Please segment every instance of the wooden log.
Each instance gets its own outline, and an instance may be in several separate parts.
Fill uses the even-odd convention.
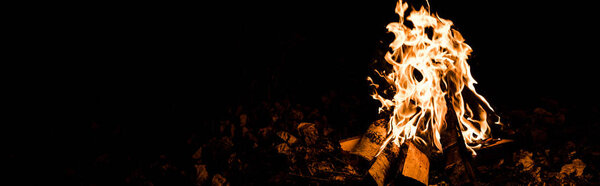
[[[376,155],[379,151],[387,135],[387,123],[385,119],[381,119],[374,122],[370,125],[368,129],[355,146],[350,152],[351,153],[362,157],[369,161],[373,161]]]
[[[369,173],[369,171],[376,160],[375,156],[379,150],[382,145],[386,135],[387,131],[387,127],[385,119],[381,119],[376,121],[371,124],[365,133],[361,136],[343,140],[340,141],[340,146],[342,146],[342,150],[349,152],[348,155],[349,164],[352,166],[362,179],[362,182],[359,184],[376,184],[375,180]]]
[[[390,185],[428,185],[430,164],[429,157],[418,148],[411,142],[405,142],[402,146],[402,151],[397,159],[395,167],[397,167],[393,180],[389,181]]]
[[[360,139],[360,136],[357,136],[349,138],[345,139],[339,141],[341,142],[339,142],[342,149],[342,150],[350,152],[348,151],[350,151],[357,145]]]
[[[411,143],[407,143],[408,147],[406,157],[404,163],[402,167],[402,175],[407,177],[412,178],[428,186],[429,165],[430,166],[429,162],[429,158],[415,146]]]
[[[429,157],[413,144],[410,142],[405,142],[401,148],[390,142],[378,157],[373,157],[372,162],[373,162],[368,170],[367,180],[372,181],[378,185],[387,185],[422,184],[427,185],[429,177]],[[339,141],[344,151],[352,151],[357,154],[365,154],[367,153],[362,153],[354,146],[360,144],[358,136]]]
[[[400,147],[397,146],[391,143],[389,143],[383,151],[376,157],[375,161],[368,171],[369,176],[371,177],[378,186],[384,185],[389,182],[391,178],[395,177],[393,174],[395,169],[397,169],[397,166],[394,168],[395,162],[399,161]]]
[[[447,97],[447,102],[448,110],[446,116],[446,126],[445,130],[441,132],[441,145],[442,143],[445,165],[445,171],[449,178],[450,183],[453,185],[458,185],[475,184],[475,174],[471,164],[472,157],[465,144],[462,134],[459,129],[459,124],[453,108],[450,102],[451,98]]]

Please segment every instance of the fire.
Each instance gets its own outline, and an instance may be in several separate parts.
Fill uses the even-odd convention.
[[[488,113],[492,114],[493,110],[485,98],[477,93],[473,84],[477,83],[472,76],[467,60],[472,50],[460,33],[452,27],[452,21],[441,18],[422,7],[417,11],[413,9],[408,16],[404,17],[408,5],[400,0],[397,4],[395,11],[400,17],[399,21],[387,24],[387,29],[395,35],[395,40],[390,44],[391,52],[386,53],[385,58],[386,62],[391,65],[391,72],[382,72],[376,71],[391,87],[380,94],[377,89],[379,85],[375,84],[371,77],[367,78],[376,89],[371,97],[382,102],[378,112],[391,111],[389,122],[388,135],[381,148],[391,141],[399,146],[407,140],[413,140],[427,144],[427,141],[431,141],[437,150],[442,151],[442,146],[440,140],[440,133],[446,125],[446,115],[450,110],[458,119],[458,124],[467,147],[475,154],[474,148],[479,146],[473,144],[490,137],[490,129],[488,123]],[[471,99],[464,100],[465,93],[470,95]],[[404,24],[406,20],[412,23],[411,27]],[[390,98],[385,95],[394,95]]]

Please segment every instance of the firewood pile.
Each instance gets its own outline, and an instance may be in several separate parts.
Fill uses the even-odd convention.
[[[379,137],[367,133],[369,125],[382,122],[372,118],[360,118],[361,112],[351,104],[352,98],[335,98],[324,96],[322,101],[315,106],[301,105],[288,100],[266,102],[256,105],[232,106],[228,114],[216,120],[207,121],[202,125],[210,129],[195,129],[188,138],[183,155],[162,154],[140,159],[131,154],[130,163],[122,164],[123,154],[107,152],[91,158],[94,163],[90,165],[89,170],[121,170],[122,174],[111,179],[121,183],[140,185],[158,185],[170,183],[180,183],[184,185],[254,185],[277,184],[307,185],[336,184],[382,184],[374,176],[372,167],[363,163],[352,151],[365,136],[374,139]],[[600,172],[598,168],[600,160],[600,147],[595,141],[594,131],[600,124],[598,119],[582,119],[600,115],[599,107],[583,108],[565,104],[552,99],[543,99],[532,106],[512,107],[501,107],[498,112],[506,119],[505,125],[497,136],[515,141],[485,146],[477,151],[479,155],[469,160],[473,176],[469,182],[475,184],[600,184]],[[380,178],[387,184],[397,184],[416,183],[432,185],[455,184],[458,175],[448,169],[448,157],[428,153],[417,146],[405,145],[396,149],[388,147],[380,156],[368,162],[375,166],[384,157],[389,156],[385,178]],[[74,177],[90,175],[84,170],[72,169],[69,175]],[[101,184],[103,179],[99,178],[76,183]],[[425,181],[417,172],[425,170]],[[418,150],[417,156],[409,154],[411,150]],[[418,167],[428,163],[427,170]],[[116,135],[108,132],[102,135]]]

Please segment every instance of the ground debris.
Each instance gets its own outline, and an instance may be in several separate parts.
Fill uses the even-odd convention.
[[[178,180],[189,180],[178,185],[330,185],[359,183],[364,175],[348,156],[348,147],[356,145],[361,137],[349,141],[340,139],[351,139],[364,133],[366,126],[352,128],[350,119],[363,113],[352,113],[342,116],[335,116],[341,105],[353,105],[337,103],[326,98],[328,108],[314,108],[281,100],[275,104],[264,102],[254,108],[245,106],[239,111],[233,110],[230,115],[201,130],[210,130],[210,135],[192,134],[186,142],[187,149],[179,156],[161,154],[136,162],[135,157],[119,158],[118,154],[101,152],[95,155],[93,165],[95,169],[100,169],[131,160],[132,165],[141,165],[124,174],[124,183],[136,185],[168,185]],[[491,130],[501,134],[496,134],[477,150],[478,156],[474,159],[478,183],[485,185],[545,185],[592,185],[600,183],[598,162],[600,162],[600,146],[592,140],[595,135],[571,135],[582,133],[593,134],[592,130],[598,123],[583,121],[585,125],[576,123],[572,118],[584,118],[573,116],[574,111],[556,106],[537,105],[531,108],[504,109],[505,124],[503,130]],[[429,178],[429,185],[448,185],[450,177],[440,168],[434,167],[441,162],[439,157],[432,157]],[[375,121],[371,119],[367,121],[359,121],[366,123]],[[483,156],[488,159],[479,161]],[[348,131],[359,131],[354,133]]]
[[[308,166],[308,169],[311,175],[313,176],[321,174],[322,175],[327,175],[333,173],[334,169],[334,165],[330,162],[326,161],[319,161],[315,162],[311,162]]]
[[[290,145],[292,145],[296,143],[297,142],[297,138],[291,134],[287,132],[283,131],[279,131],[278,133],[277,131],[277,136],[280,138],[285,142]]]
[[[207,182],[209,175],[207,170],[206,169],[206,165],[200,164],[196,164],[198,165],[194,165],[196,170],[196,185],[203,185]]]
[[[228,180],[220,174],[215,174],[212,179],[211,185],[214,186],[227,186],[230,184],[226,181]]]
[[[521,165],[523,169],[521,170],[524,171],[529,171],[533,169],[534,167],[534,162],[532,158],[533,157],[533,153],[526,151],[522,150],[518,153],[519,154],[515,153],[515,158],[519,160],[517,160],[517,165]]]
[[[304,138],[304,142],[308,145],[312,145],[316,143],[317,139],[319,138],[319,134],[317,128],[316,128],[314,123],[308,123],[304,122],[299,124],[297,129]]]
[[[288,155],[292,155],[291,149],[289,147],[286,143],[282,143],[277,145],[276,146],[277,152],[281,154]]]
[[[194,154],[192,156],[193,159],[201,159],[202,155],[202,147],[198,148]]]
[[[576,173],[575,176],[580,177],[583,175],[583,172],[586,166],[586,165],[582,160],[578,159],[574,159],[571,164],[566,164],[562,166],[558,178],[561,179],[573,173]]]

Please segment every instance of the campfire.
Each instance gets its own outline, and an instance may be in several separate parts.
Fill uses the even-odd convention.
[[[219,1],[217,6],[201,3],[108,5],[108,9],[86,21],[95,27],[73,36],[86,46],[79,58],[95,63],[89,99],[84,107],[73,106],[91,116],[91,123],[71,125],[40,123],[8,126],[8,172],[25,173],[23,177],[9,176],[19,183],[40,180],[46,184],[62,178],[75,185],[449,185],[600,185],[600,147],[595,136],[600,126],[598,96],[594,96],[594,48],[587,45],[595,43],[592,30],[594,13],[579,3],[541,3],[535,2],[501,3],[478,1],[418,1],[397,0],[356,2],[342,1],[311,1],[241,2]],[[16,111],[31,107],[17,98]],[[53,160],[48,167],[31,160]],[[22,134],[12,129],[26,129]]]
[[[395,12],[399,17],[398,21],[387,24],[387,30],[395,36],[384,57],[385,65],[382,69],[374,69],[378,76],[366,78],[374,90],[371,96],[380,103],[378,110],[380,119],[374,121],[362,135],[344,139],[337,144],[320,137],[320,130],[325,136],[333,129],[327,128],[321,130],[318,123],[304,122],[302,112],[295,110],[291,111],[294,121],[292,130],[281,128],[276,131],[271,127],[260,128],[258,137],[247,134],[246,123],[248,118],[244,113],[239,116],[241,136],[256,142],[267,141],[269,134],[274,134],[279,140],[272,143],[278,154],[285,157],[289,166],[286,176],[275,182],[306,183],[390,185],[415,184],[429,185],[431,167],[441,167],[448,176],[449,183],[454,185],[471,184],[476,183],[475,172],[471,162],[477,154],[477,150],[498,140],[491,137],[491,130],[493,125],[501,126],[500,118],[485,98],[476,91],[475,86],[476,82],[472,75],[467,61],[472,50],[458,30],[453,27],[453,22],[431,12],[429,4],[418,9],[410,8],[407,3],[401,0],[396,5]],[[199,183],[205,183],[207,178],[205,167],[198,165]],[[215,149],[224,149],[231,148],[218,146],[229,139],[214,140]],[[227,182],[220,175],[212,180],[213,184]],[[236,126],[227,123],[221,127],[234,131]],[[274,123],[280,119],[280,115],[273,115],[272,119]],[[227,129],[220,129],[226,133]],[[281,106],[278,102],[275,107]]]
[[[481,147],[482,142],[491,137],[489,123],[500,124],[499,118],[484,97],[477,93],[473,84],[477,83],[471,74],[467,60],[472,50],[460,33],[452,28],[453,22],[430,13],[429,6],[407,12],[408,4],[399,0],[395,10],[399,17],[399,21],[388,24],[387,30],[395,35],[395,40],[389,45],[391,51],[385,54],[385,59],[390,69],[376,71],[387,86],[380,86],[371,77],[367,79],[376,90],[371,96],[382,104],[378,113],[390,116],[372,125],[356,146],[346,145],[346,149],[370,161],[376,161],[368,172],[379,186],[387,183],[386,177],[391,162],[398,158],[402,158],[400,165],[397,169],[403,176],[415,179],[424,184],[428,183],[429,160],[426,154],[441,153],[445,155],[448,171],[457,173],[456,179],[452,180],[454,185],[473,181],[473,171],[464,152],[467,151],[473,156],[477,155],[475,149]],[[391,149],[403,147],[403,154],[391,153],[398,150]],[[497,121],[490,121],[489,116]],[[420,150],[415,145],[421,146]]]
[[[478,148],[478,142],[489,138],[488,115],[494,115],[493,110],[485,98],[477,93],[473,84],[477,83],[471,74],[467,59],[472,50],[458,31],[452,28],[452,22],[432,14],[424,7],[417,11],[411,11],[408,16],[404,16],[409,4],[399,1],[396,8],[396,12],[399,16],[399,22],[390,23],[387,27],[388,31],[393,33],[396,38],[390,45],[392,52],[388,52],[385,56],[385,61],[391,66],[390,70],[378,72],[383,79],[389,84],[389,88],[373,93],[373,98],[381,102],[380,112],[390,111],[391,115],[388,122],[388,137],[384,140],[382,148],[391,141],[398,146],[409,140],[425,144],[431,143],[437,150],[442,151],[442,145],[440,141],[440,132],[447,127],[453,127],[457,125],[468,149],[475,155],[473,148]],[[457,118],[457,123],[448,123],[447,114],[451,114]],[[367,78],[376,89],[380,86],[374,83],[371,77]],[[412,28],[406,25],[404,21],[412,23]]]

